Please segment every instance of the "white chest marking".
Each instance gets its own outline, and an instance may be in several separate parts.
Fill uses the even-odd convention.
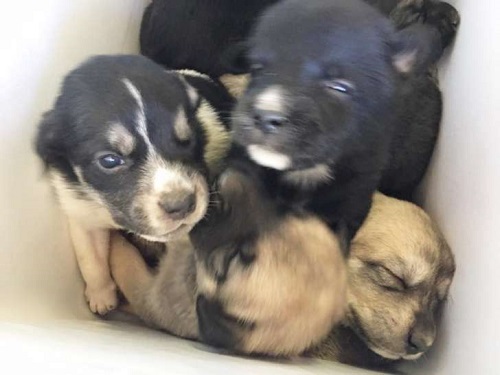
[[[285,170],[291,167],[292,162],[289,156],[273,151],[265,149],[261,146],[255,145],[249,145],[247,149],[249,156],[258,164],[270,168],[278,170]]]

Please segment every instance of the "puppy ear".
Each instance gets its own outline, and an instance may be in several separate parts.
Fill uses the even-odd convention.
[[[434,28],[419,24],[416,24],[396,32],[391,43],[391,51],[393,64],[397,71],[403,74],[417,73],[421,73],[429,69],[431,65],[437,62],[441,54],[441,45],[439,32]]]
[[[42,119],[38,127],[38,132],[35,141],[35,150],[38,155],[46,165],[57,163],[64,154],[64,142],[60,138],[62,123],[56,111],[57,110],[51,110],[43,115]]]
[[[228,48],[222,55],[221,60],[221,64],[227,73],[235,75],[248,73],[250,70],[250,65],[247,58],[249,47],[248,42],[239,42]]]

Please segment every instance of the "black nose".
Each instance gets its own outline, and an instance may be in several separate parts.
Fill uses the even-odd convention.
[[[416,354],[421,353],[426,351],[431,347],[432,341],[429,335],[422,332],[410,332],[408,337],[407,354]]]
[[[234,328],[232,323],[225,315],[221,304],[215,301],[211,301],[202,295],[197,297],[196,308],[200,337],[205,343],[218,348],[230,350],[235,350],[237,345],[237,340],[234,334]]]
[[[262,111],[256,110],[254,114],[254,119],[255,123],[260,129],[266,133],[270,133],[275,132],[278,128],[284,126],[288,121],[288,119],[280,113],[271,111]]]
[[[159,203],[161,207],[172,219],[177,220],[181,219],[185,217],[194,211],[196,203],[196,197],[194,193],[188,192],[190,193],[170,193],[164,196]]]

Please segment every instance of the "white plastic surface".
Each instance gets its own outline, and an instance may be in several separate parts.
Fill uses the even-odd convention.
[[[222,356],[208,352],[201,345],[135,326],[96,319],[87,310],[83,297],[82,284],[61,218],[32,149],[34,130],[42,112],[51,106],[64,74],[89,55],[100,53],[124,53],[137,51],[138,26],[145,0],[24,0],[15,2],[2,2],[0,9],[0,337],[0,373],[110,373],[214,374],[218,373],[265,374],[359,374],[363,371],[333,364],[306,361],[289,364],[282,364]],[[458,271],[440,340],[435,351],[407,371],[426,374],[500,374],[499,326],[500,306],[497,289],[500,284],[500,243],[497,232],[500,227],[500,162],[498,146],[500,139],[500,24],[497,19],[500,5],[496,0],[460,0],[455,2],[462,14],[463,22],[453,53],[442,68],[442,83],[446,100],[445,118],[438,148],[424,189],[423,202],[437,220],[457,255]]]

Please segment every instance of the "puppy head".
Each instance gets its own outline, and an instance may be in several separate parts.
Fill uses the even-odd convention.
[[[412,70],[416,52],[412,47],[414,39],[395,31],[388,20],[367,4],[356,0],[286,0],[273,7],[262,16],[248,44],[247,58],[251,76],[249,87],[241,99],[234,113],[234,134],[236,142],[246,147],[251,158],[260,165],[279,170],[307,170],[326,164],[331,166],[351,149],[362,150],[365,140],[376,144],[388,128],[387,112],[393,99],[397,73]]]
[[[344,315],[346,303],[346,271],[338,240],[325,225],[315,217],[282,216],[271,201],[262,196],[256,180],[239,172],[231,171],[223,174],[219,187],[223,201],[221,213],[207,216],[209,222],[196,227],[191,234],[197,256],[197,273],[198,291],[197,312],[201,339],[209,344],[243,353],[255,353],[280,356],[296,355],[321,340]]]
[[[195,115],[198,100],[196,91],[189,86],[176,73],[168,73],[158,66],[141,56],[99,56],[91,59],[73,71],[65,78],[60,95],[53,109],[46,114],[40,126],[37,141],[37,151],[50,170],[64,177],[57,179],[65,188],[75,192],[77,199],[96,203],[99,208],[108,212],[112,222],[105,224],[131,231],[151,240],[164,241],[174,234],[188,231],[206,212],[208,193],[204,175],[205,167],[203,159],[204,137]]]
[[[349,276],[349,303],[348,318],[349,324],[370,349],[384,358],[393,360],[418,358],[433,344],[436,333],[436,321],[441,307],[446,298],[455,270],[455,265],[452,253],[436,226],[420,207],[376,193],[370,214],[353,241],[351,247],[351,256],[348,262]]]

